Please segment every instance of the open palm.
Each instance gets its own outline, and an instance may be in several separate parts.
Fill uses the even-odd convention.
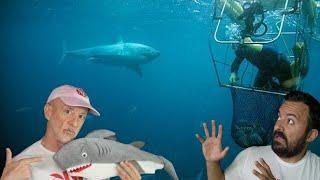
[[[203,124],[204,129],[206,137],[206,139],[204,139],[198,134],[196,135],[198,139],[202,144],[202,148],[203,154],[207,162],[208,161],[217,162],[224,158],[227,153],[229,148],[227,147],[223,149],[222,148],[221,140],[222,138],[222,125],[219,125],[219,129],[217,137],[216,134],[216,130],[215,121],[212,121],[212,136],[210,136],[208,128],[206,123]]]

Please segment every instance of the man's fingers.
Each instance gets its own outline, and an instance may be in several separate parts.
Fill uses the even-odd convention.
[[[201,135],[197,134],[195,135],[197,139],[198,139],[201,144],[205,141],[202,137]]]
[[[6,148],[6,164],[5,162],[6,165],[10,163],[12,160],[12,153],[10,149],[11,148]]]
[[[265,176],[257,171],[258,170],[253,170],[253,174],[259,178],[261,180],[265,179]]]
[[[257,168],[262,172],[260,173],[267,175],[268,173],[267,174],[267,169],[263,166],[261,165],[259,161],[256,161],[255,163]]]
[[[41,161],[43,160],[42,157],[32,157],[30,158],[26,158],[19,160],[21,163],[25,164],[29,164]]]
[[[216,129],[215,120],[213,120],[211,121],[212,127],[212,137],[214,137],[215,139],[216,135]]]
[[[141,178],[140,174],[136,168],[135,168],[133,164],[129,162],[125,162],[124,164],[126,165],[128,171],[130,168],[130,173],[128,173],[132,175],[136,178],[140,178],[139,179]]]
[[[138,171],[131,163],[127,162],[121,162],[119,166],[117,166],[118,175],[119,175],[121,179],[126,180],[134,180],[141,179],[141,177]]]
[[[229,147],[227,147],[222,151],[221,155],[222,153],[222,157],[225,157],[229,150]]]
[[[129,176],[126,172],[121,166],[122,165],[120,165],[116,167],[118,174],[122,180],[130,179],[129,178]]]
[[[206,138],[209,138],[210,136],[208,128],[207,123],[203,123],[204,133],[205,131]]]
[[[220,123],[219,128],[218,134],[217,138],[221,140],[223,131],[222,126]]]
[[[271,170],[269,166],[264,160],[263,158],[260,158],[260,164],[266,168],[270,173],[271,171]]]
[[[260,162],[261,164],[266,170],[268,174],[268,176],[272,176],[273,177],[272,171],[271,170],[269,166],[262,157],[261,159],[260,157]]]
[[[121,162],[120,165],[126,173],[128,175],[129,175],[130,178],[133,178],[132,174],[133,175],[134,175],[132,170],[129,166],[128,163],[124,162]]]

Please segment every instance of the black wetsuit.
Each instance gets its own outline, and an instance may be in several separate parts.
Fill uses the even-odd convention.
[[[255,87],[264,88],[268,88],[277,89],[281,86],[279,85],[286,80],[293,78],[290,71],[290,64],[286,56],[270,47],[263,46],[262,51],[258,52],[247,46],[242,46],[235,51],[236,57],[232,64],[231,68],[231,72],[237,73],[240,65],[245,58],[252,64],[258,68],[259,70],[256,76],[254,84]],[[276,78],[278,82],[274,81],[274,78]]]

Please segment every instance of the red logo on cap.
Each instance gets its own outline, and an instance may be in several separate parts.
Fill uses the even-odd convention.
[[[86,94],[82,89],[78,88],[77,90],[76,88],[76,92],[81,96],[86,97],[87,95]]]

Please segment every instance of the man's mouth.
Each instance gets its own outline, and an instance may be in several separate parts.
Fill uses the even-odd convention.
[[[75,135],[75,131],[74,131],[71,129],[65,129],[62,131],[66,134],[70,136],[74,136]]]
[[[283,135],[285,134],[279,133],[275,133],[273,139],[275,141],[281,143],[286,143],[287,141],[285,136]]]
[[[285,142],[285,139],[282,137],[278,135],[275,135],[274,138],[275,141],[281,142]]]

